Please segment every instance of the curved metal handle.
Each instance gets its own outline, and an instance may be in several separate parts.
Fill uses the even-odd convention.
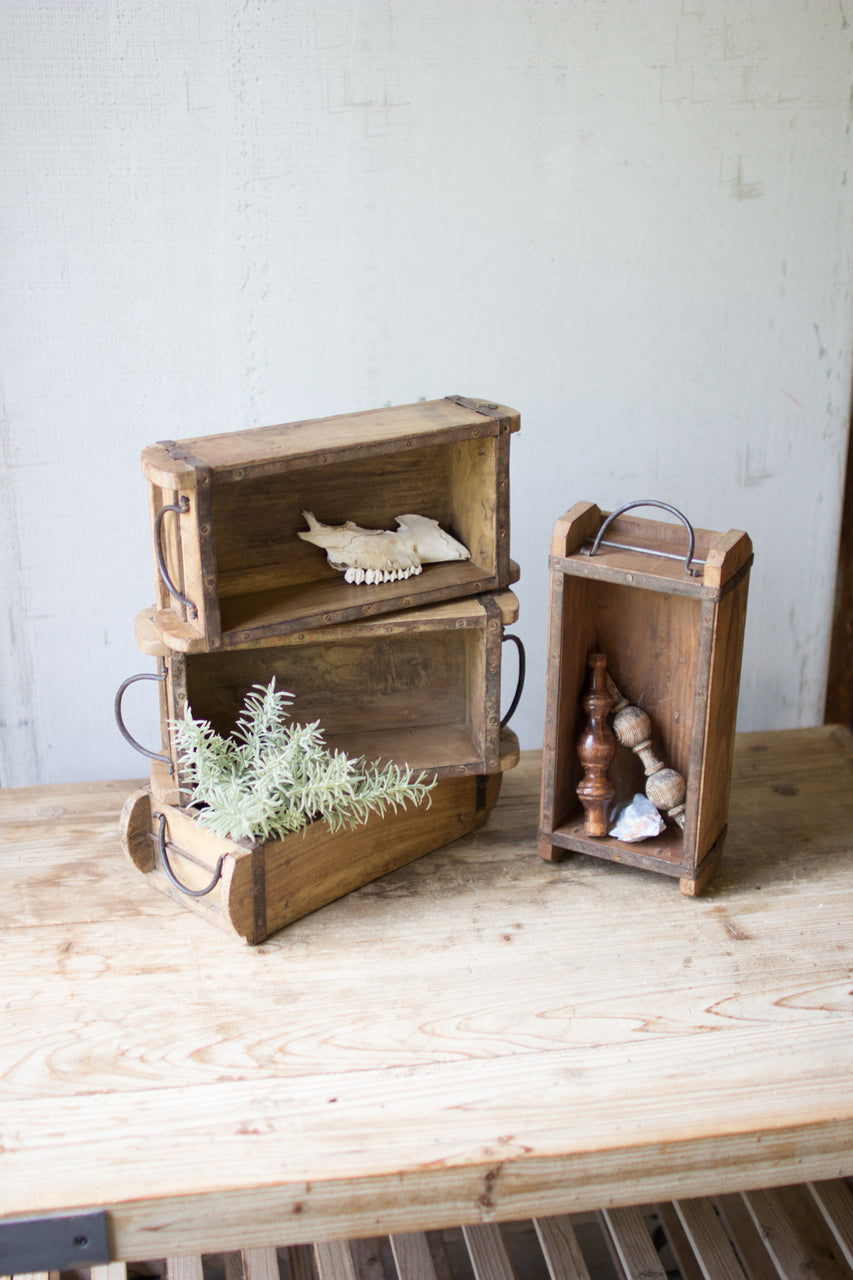
[[[691,567],[695,545],[695,537],[693,528],[684,514],[672,505],[658,500],[637,500],[624,505],[609,515],[600,528],[591,548],[582,552],[593,557],[601,545],[604,534],[609,525],[618,517],[633,508],[640,506],[651,506],[663,509],[674,515],[683,523],[688,534],[688,548],[684,563],[684,571],[695,577],[700,576],[702,571]],[[673,555],[671,558],[680,558]]]
[[[523,690],[526,670],[526,657],[523,642],[516,634],[504,634],[501,642],[510,641],[516,645],[518,656],[518,669],[517,686],[509,707],[500,722],[500,728],[505,727],[517,709]]]
[[[216,863],[212,879],[206,887],[199,889],[191,889],[180,882],[170,865],[166,848],[165,834],[166,822],[165,814],[157,813],[152,815],[159,820],[158,840],[160,853],[164,869],[169,879],[176,888],[187,896],[198,898],[205,896],[211,892],[221,876],[222,866],[225,855],[220,855]]]
[[[127,729],[124,723],[122,713],[122,701],[126,689],[135,682],[145,680],[162,682],[166,680],[166,671],[154,674],[150,673],[142,673],[130,676],[123,681],[116,692],[114,706],[115,717],[118,728],[125,740],[140,754],[152,760],[160,761],[168,765],[170,774],[174,772],[173,762],[169,756],[149,750],[136,741]]]
[[[173,597],[186,607],[188,617],[192,620],[198,617],[197,608],[190,599],[180,592],[172,581],[166,565],[162,542],[162,525],[165,515],[171,511],[178,515],[187,513],[190,508],[189,499],[183,494],[177,503],[165,505],[157,511],[154,522],[154,546],[158,569],[162,580]]]

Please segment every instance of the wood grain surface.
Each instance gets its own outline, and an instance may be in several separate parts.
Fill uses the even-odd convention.
[[[0,791],[0,846],[3,865],[0,1054],[0,1217],[107,1206],[114,1257],[126,1259],[421,1230],[732,1192],[853,1174],[853,981],[853,754],[848,731],[825,728],[741,736],[736,745],[729,837],[720,872],[705,897],[689,900],[666,878],[578,855],[554,865],[537,858],[540,753],[524,753],[486,828],[301,920],[258,949],[240,949],[202,920],[146,887],[118,849],[118,813],[136,781]]]

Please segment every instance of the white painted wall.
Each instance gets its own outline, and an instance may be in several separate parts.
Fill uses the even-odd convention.
[[[134,647],[133,616],[154,597],[141,450],[149,442],[458,393],[497,398],[523,413],[512,456],[513,556],[522,564],[520,633],[528,646],[529,683],[514,723],[526,748],[542,744],[548,537],[556,517],[581,497],[609,507],[643,496],[675,502],[701,527],[748,529],[756,545],[741,699],[741,728],[784,727],[821,720],[851,373],[851,187],[848,183],[853,0],[169,0],[4,0],[0,12],[0,118],[3,135],[2,409],[0,779],[4,785],[144,774],[145,764],[120,739],[112,719],[113,692],[126,673],[154,668]],[[144,685],[127,702],[131,728],[156,743],[155,699]]]

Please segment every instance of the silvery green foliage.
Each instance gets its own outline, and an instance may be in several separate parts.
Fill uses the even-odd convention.
[[[434,782],[421,773],[415,776],[409,767],[390,764],[384,767],[328,748],[318,722],[306,726],[291,722],[288,709],[294,696],[276,689],[274,677],[267,686],[255,685],[246,696],[234,733],[229,737],[219,735],[206,720],[196,720],[188,706],[182,720],[171,721],[179,760],[192,788],[192,804],[199,806],[198,822],[223,837],[261,841],[280,838],[324,818],[332,832],[364,823],[370,815],[428,800]]]

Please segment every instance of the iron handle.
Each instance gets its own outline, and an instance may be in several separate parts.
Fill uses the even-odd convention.
[[[518,672],[516,688],[508,710],[500,721],[500,727],[504,729],[515,712],[520,700],[524,686],[526,667],[526,658],[524,646],[519,636],[512,634],[503,634],[502,642],[509,641],[515,644],[518,656]]]
[[[684,571],[694,577],[701,576],[702,571],[691,567],[695,545],[695,534],[692,526],[684,514],[672,505],[658,500],[637,500],[624,505],[609,515],[600,528],[591,548],[583,549],[582,553],[591,557],[596,554],[602,542],[604,534],[609,525],[618,517],[633,508],[640,506],[650,506],[663,509],[674,515],[682,522],[688,534],[688,548],[684,563]],[[665,552],[657,553],[676,559],[682,558]],[[642,549],[629,547],[623,549],[638,550]]]
[[[173,512],[177,515],[186,514],[190,508],[189,500],[185,494],[175,503],[164,505],[157,511],[154,522],[154,546],[158,569],[162,580],[170,593],[175,599],[186,607],[188,616],[192,621],[198,617],[198,610],[191,600],[180,591],[172,581],[166,565],[162,542],[162,526],[164,517],[168,512]]]
[[[130,733],[124,723],[122,713],[122,702],[125,691],[132,684],[138,681],[145,680],[163,682],[167,679],[165,671],[154,674],[150,673],[142,673],[130,676],[123,681],[116,692],[114,707],[116,723],[124,739],[140,754],[152,760],[163,762],[168,765],[168,770],[170,774],[174,772],[174,767],[171,758],[167,755],[150,750],[141,745]]]
[[[171,883],[182,893],[193,898],[202,898],[211,892],[220,878],[225,855],[221,854],[217,860],[212,878],[206,887],[199,889],[191,889],[183,884],[176,876],[170,864],[167,853],[165,835],[166,821],[165,814],[158,813],[153,816],[159,820],[158,839],[159,848],[164,870]]]

